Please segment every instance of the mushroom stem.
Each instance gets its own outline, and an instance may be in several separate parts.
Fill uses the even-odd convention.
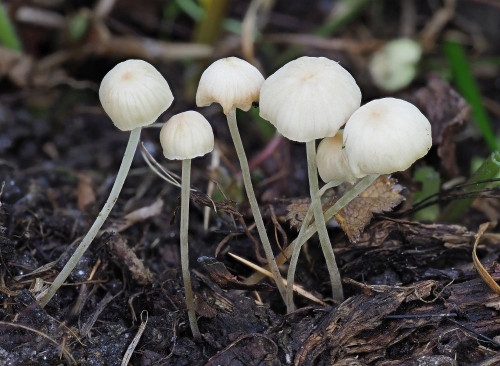
[[[237,154],[239,159],[243,180],[248,198],[255,221],[256,225],[263,247],[270,269],[281,296],[285,302],[286,289],[281,280],[281,275],[277,266],[272,249],[264,224],[259,208],[253,188],[247,159],[237,125],[235,107],[226,115],[229,128]]]
[[[293,299],[293,290],[294,278],[299,257],[301,249],[307,240],[305,235],[308,228],[311,220],[313,216],[313,210],[314,206],[311,203],[301,225],[297,239],[293,243],[293,250],[288,270],[287,277],[287,296],[286,300],[287,308],[287,312],[289,313],[295,310],[295,305]],[[320,201],[322,196],[326,191],[328,189],[339,185],[343,182],[339,181],[331,181],[323,186],[318,192],[317,196]]]
[[[44,296],[39,303],[42,308],[49,302],[70,274],[77,264],[98,233],[114,206],[118,198],[130,168],[140,138],[141,126],[131,131],[125,152],[117,175],[109,196],[105,204],[91,227],[73,254],[53,282]]]
[[[329,220],[351,201],[351,200],[355,198],[371,185],[379,176],[377,173],[372,175],[369,175],[360,180],[356,185],[347,192],[330,208],[324,213],[325,222]],[[290,245],[285,248],[283,252],[276,257],[276,262],[280,265],[286,263],[292,254],[292,252],[298,243],[296,238]],[[244,281],[245,284],[255,284],[262,280],[265,276],[260,273],[256,272]],[[304,234],[305,238],[304,241],[309,240],[317,231],[316,223],[314,221],[307,229]],[[310,206],[308,210],[312,210],[312,206]]]
[[[323,211],[320,198],[318,196],[319,186],[316,159],[316,146],[315,139],[306,143],[308,167],[308,174],[311,199],[311,204],[313,208],[314,217],[322,250],[325,258],[328,269],[332,290],[332,297],[334,302],[339,303],[344,300],[341,278],[331,243],[327,232],[325,219],[323,215]]]
[[[184,288],[185,292],[186,304],[190,327],[194,338],[200,339],[201,335],[197,323],[194,305],[194,300],[189,269],[188,238],[189,214],[190,182],[191,159],[183,159],[182,164],[181,193],[180,236],[180,245],[181,265]]]

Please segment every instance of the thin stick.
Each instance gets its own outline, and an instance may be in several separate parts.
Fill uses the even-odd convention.
[[[194,305],[194,300],[189,269],[188,238],[189,212],[190,182],[191,159],[182,160],[181,199],[180,245],[181,265],[184,287],[185,291],[186,303],[191,331],[192,331],[194,338],[200,339],[201,335],[197,323]]]
[[[146,327],[148,320],[148,313],[145,309],[141,313],[141,323],[136,334],[128,347],[126,352],[122,360],[121,365],[122,366],[127,366],[140,339]],[[145,321],[143,318],[143,313],[145,313]]]
[[[236,110],[233,108],[227,116],[228,125],[239,160],[243,179],[247,195],[255,221],[257,228],[270,269],[281,296],[285,301],[286,289],[281,280],[281,275],[277,266],[272,249],[259,208],[253,188],[247,159],[243,146],[237,125],[236,116]]]
[[[141,128],[139,127],[131,131],[126,149],[117,175],[109,196],[105,204],[92,226],[62,270],[58,275],[48,290],[45,296],[41,299],[40,304],[42,308],[50,301],[56,292],[68,277],[92,242],[109,215],[117,200],[129,171],[140,138]]]
[[[251,268],[261,273],[267,277],[273,278],[272,273],[265,269],[250,261],[246,259],[236,255],[230,252],[228,252],[229,255]],[[301,287],[294,284],[292,287],[295,292],[304,297],[323,306],[328,306],[328,304],[306,291]],[[284,278],[281,278],[281,281],[285,284],[286,282]]]
[[[318,175],[316,161],[316,146],[314,140],[306,143],[308,170],[309,184],[310,188],[311,204],[313,207],[314,216],[321,246],[328,269],[331,285],[333,302],[340,303],[344,300],[341,277],[335,258],[333,250],[326,227],[326,222],[323,213],[321,202],[317,195],[319,188]]]

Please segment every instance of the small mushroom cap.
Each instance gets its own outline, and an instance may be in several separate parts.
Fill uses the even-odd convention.
[[[323,57],[302,57],[286,64],[267,79],[262,86],[259,104],[261,117],[271,122],[281,134],[291,140],[302,142],[306,142],[321,138],[334,136],[339,129],[360,105],[361,101],[361,92],[353,77],[342,67],[336,62]]]
[[[421,56],[422,50],[419,43],[409,38],[401,38],[389,42],[381,49],[374,54],[369,64],[369,70],[374,82],[376,86],[385,91],[396,91],[404,88],[409,85],[417,73],[417,66]]]
[[[339,130],[335,136],[326,138],[322,140],[317,149],[317,156],[316,158],[319,175],[324,182],[329,182],[335,180],[353,183],[357,180],[350,168],[343,145],[343,131]]]
[[[181,160],[190,159],[204,155],[212,151],[214,147],[214,135],[211,126],[204,116],[197,112],[193,111],[187,111],[173,116],[162,126],[160,133],[160,142],[163,149],[164,156],[168,159],[175,160]]]
[[[196,104],[200,107],[209,105],[215,102],[221,105],[225,114],[228,115],[233,108],[237,108],[248,111],[254,101],[258,101],[261,86],[264,81],[264,78],[258,69],[249,63],[236,57],[228,57],[216,61],[209,66],[203,73],[200,80],[196,95]]]
[[[412,104],[400,99],[390,98],[384,98],[369,102],[357,110],[348,121],[344,129],[343,140],[348,161],[352,171],[356,177],[372,174],[388,174],[398,171],[406,170],[418,159],[426,155],[432,145],[431,126],[427,118]]]
[[[123,131],[128,131],[151,124],[172,104],[174,98],[167,82],[156,68],[150,64],[142,60],[131,59],[118,64],[106,74],[101,83],[99,90],[99,96],[102,106],[117,128]]]

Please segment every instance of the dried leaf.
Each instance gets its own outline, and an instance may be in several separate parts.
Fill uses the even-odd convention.
[[[391,210],[405,199],[400,193],[403,187],[397,183],[396,179],[385,176],[381,176],[358,197],[352,200],[347,206],[340,210],[338,214],[334,216],[352,243],[358,240],[366,225],[368,225],[372,218],[374,213],[380,213]]]
[[[125,230],[137,222],[141,222],[160,214],[163,208],[164,204],[163,200],[157,199],[154,203],[148,206],[142,207],[138,209],[131,212],[124,217],[124,221],[116,222],[109,226],[106,230],[108,232],[115,232],[119,233]]]
[[[434,75],[430,77],[426,86],[418,90],[411,96],[407,99],[418,107],[428,118],[431,123],[433,144],[438,145],[438,154],[441,159],[441,163],[446,173],[450,176],[456,176],[459,172],[456,161],[455,146],[455,135],[470,113],[470,107],[464,99],[447,83],[438,76]]]
[[[500,287],[497,283],[484,267],[477,256],[476,250],[479,242],[484,233],[487,229],[489,227],[489,223],[482,223],[479,228],[474,245],[472,254],[475,267],[479,274],[486,283],[496,294],[500,295]]]
[[[223,263],[216,260],[215,258],[205,256],[198,258],[198,261],[201,265],[203,269],[217,285],[223,289],[232,289],[247,290],[251,291],[255,290],[260,291],[272,291],[273,287],[265,283],[253,285],[249,285],[237,280],[237,277],[231,274],[227,269]]]
[[[403,188],[401,185],[397,184],[397,180],[385,175],[380,177],[359,196],[353,200],[336,215],[334,217],[341,226],[351,242],[354,242],[358,240],[364,228],[371,220],[374,213],[379,213],[391,210],[405,199],[400,193]],[[287,207],[288,212],[286,218],[293,227],[300,228],[300,227],[309,207],[310,199],[294,199]],[[342,194],[337,193],[329,197],[327,202],[323,202],[323,212],[333,206],[338,199]],[[343,184],[338,191],[344,191],[348,190],[350,186]]]
[[[84,210],[86,206],[96,201],[96,197],[95,194],[90,177],[83,173],[78,173],[77,176],[78,181],[77,192],[77,206],[80,211]]]
[[[289,221],[291,226],[299,229],[306,215],[309,208],[310,202],[310,198],[304,198],[300,199],[292,199],[290,204],[286,207],[288,212],[286,216],[286,220]]]

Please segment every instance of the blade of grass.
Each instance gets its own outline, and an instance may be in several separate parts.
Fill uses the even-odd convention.
[[[452,72],[453,79],[462,95],[472,107],[472,112],[477,125],[489,147],[492,152],[499,149],[488,115],[482,103],[482,98],[480,94],[478,86],[472,72],[463,47],[459,42],[450,39],[445,41],[444,46],[444,51]]]
[[[471,184],[472,183],[489,179],[496,177],[500,172],[500,151],[494,151],[468,180],[466,184],[470,184],[463,188],[464,193],[470,191],[478,190],[483,188],[488,184],[486,183]],[[467,199],[461,199],[450,202],[443,210],[439,218],[440,221],[453,222],[460,221],[475,198],[469,198]]]
[[[0,1],[0,43],[6,47],[12,50],[21,52],[22,50],[21,43],[17,34],[10,20],[3,4]]]

